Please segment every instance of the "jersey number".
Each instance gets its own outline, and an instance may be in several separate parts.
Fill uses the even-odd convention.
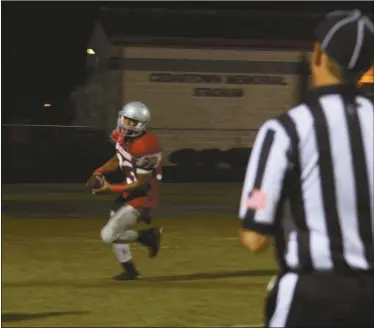
[[[152,169],[158,166],[159,162],[160,162],[161,158],[160,154],[156,154],[154,155],[146,156],[142,157],[137,160],[137,167],[145,169]]]
[[[124,158],[121,154],[117,153],[117,159],[118,157],[120,167],[131,167],[132,169],[133,165],[130,162],[125,159]]]

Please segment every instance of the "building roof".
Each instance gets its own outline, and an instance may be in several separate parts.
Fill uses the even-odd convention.
[[[314,29],[325,13],[309,13],[297,11],[283,10],[266,11],[230,10],[162,9],[154,8],[115,8],[103,7],[100,12],[100,21],[109,39],[114,43],[127,43],[131,40],[148,38],[147,40],[154,38],[182,39],[209,40],[225,39],[235,43],[242,40],[258,40],[276,42],[309,42],[314,40],[313,33]]]
[[[293,20],[286,23],[284,16],[274,13],[240,12],[202,11],[156,10],[112,9],[104,7],[101,11],[101,22],[109,38],[127,36],[179,37],[208,38],[273,38],[286,37],[296,39],[310,38],[311,31],[315,20],[310,16],[307,18],[296,15],[288,14],[288,18]],[[295,30],[293,27],[297,25],[299,28]]]

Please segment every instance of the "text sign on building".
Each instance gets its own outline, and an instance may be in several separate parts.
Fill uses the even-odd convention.
[[[222,76],[218,75],[206,74],[188,74],[168,73],[149,73],[149,81],[154,82],[177,83],[211,83],[218,84],[222,83]]]
[[[244,89],[224,88],[194,88],[193,92],[193,96],[198,97],[219,97],[232,98],[236,98],[243,97],[244,93]]]
[[[165,73],[153,72],[149,74],[149,81],[159,83],[182,83],[205,84],[226,84],[263,85],[287,85],[287,82],[284,76],[272,75],[229,75],[207,74],[195,74],[187,73],[189,74],[177,73]],[[244,96],[244,89],[234,88],[194,88],[192,94],[194,97],[225,97],[229,98],[242,97]]]

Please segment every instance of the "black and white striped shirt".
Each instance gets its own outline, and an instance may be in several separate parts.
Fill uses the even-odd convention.
[[[292,109],[286,114],[268,121],[261,127],[255,142],[247,169],[242,195],[239,214],[244,228],[274,236],[281,270],[305,272],[320,270],[338,271],[340,269],[374,270],[373,161],[373,129],[373,103],[363,95],[355,91],[357,107],[348,107],[343,86],[328,86],[310,91],[306,102]]]

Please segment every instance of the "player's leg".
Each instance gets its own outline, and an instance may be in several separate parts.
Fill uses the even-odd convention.
[[[105,243],[118,244],[128,244],[137,242],[149,248],[151,257],[155,256],[158,251],[159,247],[161,228],[151,228],[137,231],[129,230],[141,220],[141,212],[127,204],[116,211],[101,231],[101,238]]]
[[[139,279],[141,278],[140,274],[136,268],[133,260],[129,244],[119,243],[113,243],[113,249],[115,253],[117,258],[124,270],[122,273],[114,277],[115,280],[120,280]],[[144,245],[149,247],[150,257],[154,257],[157,253],[159,249],[160,245],[160,241],[161,229],[155,228],[144,230],[138,231],[126,231],[126,236],[128,240],[128,235],[133,236],[136,234],[139,236],[137,241]]]
[[[114,244],[114,248],[118,259],[122,265],[126,273],[115,277],[120,280],[139,279],[140,276],[133,263],[129,245],[130,243],[137,242],[149,248],[151,256],[155,256],[159,250],[160,242],[160,229],[154,228],[139,231],[129,230],[140,220],[140,212],[131,206],[125,204],[114,213],[112,212],[111,218],[101,231],[101,237],[104,242]]]
[[[136,280],[141,278],[141,276],[134,263],[133,260],[129,244],[113,244],[113,248],[114,252],[116,255],[117,259],[121,265],[123,270],[121,273],[113,277],[114,280]]]
[[[133,262],[133,258],[129,244],[113,244],[113,250],[119,263],[120,263],[124,271],[112,278],[118,280],[128,280],[132,277],[134,279],[139,279],[140,275]],[[115,207],[110,212],[110,217],[112,218],[116,212],[115,209],[119,209]]]

